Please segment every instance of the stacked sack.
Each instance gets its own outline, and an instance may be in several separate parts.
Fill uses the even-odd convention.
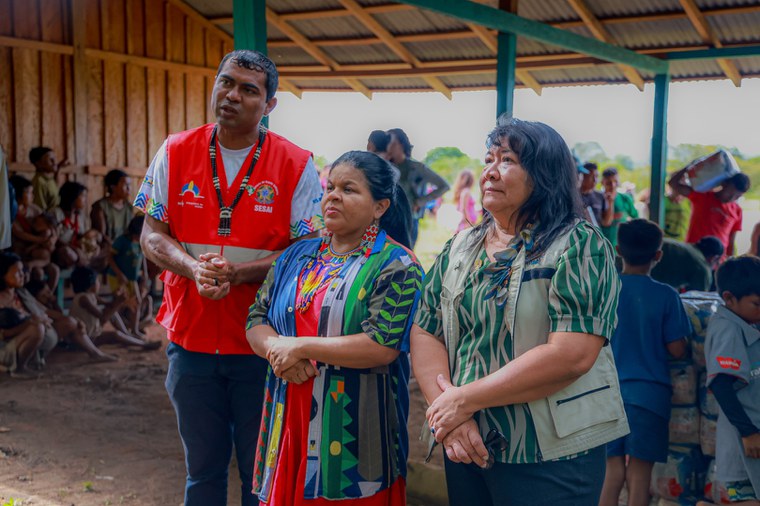
[[[666,463],[656,463],[652,471],[651,493],[661,499],[681,504],[694,504],[704,496],[709,500],[719,503],[722,486],[714,480],[714,473],[708,473],[714,465],[713,459],[715,452],[715,433],[718,407],[714,397],[706,387],[704,344],[708,321],[722,301],[716,293],[691,291],[681,295],[682,302],[693,327],[693,332],[689,339],[690,354],[684,359],[670,362],[670,372],[673,389],[671,415],[669,431],[669,455]]]

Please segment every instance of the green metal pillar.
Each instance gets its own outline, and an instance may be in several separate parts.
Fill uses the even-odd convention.
[[[653,124],[653,133],[651,149],[651,188],[649,209],[650,213],[650,220],[664,227],[664,214],[665,182],[667,158],[667,116],[670,73],[655,75],[655,98]]]
[[[514,33],[498,32],[497,57],[496,82],[497,98],[497,117],[504,113],[512,117],[514,109],[515,74],[517,38]]]
[[[254,49],[262,53],[267,54],[267,21],[266,0],[232,0],[232,22],[233,32],[235,36],[235,49]]]

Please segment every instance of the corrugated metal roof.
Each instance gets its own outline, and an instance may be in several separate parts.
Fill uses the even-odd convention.
[[[409,70],[388,70],[388,64],[399,64],[404,60],[383,42],[358,18],[344,10],[339,0],[267,0],[267,5],[290,26],[312,42],[337,65],[359,65],[368,71],[352,71],[350,75],[372,90],[432,89],[427,81]],[[387,0],[355,0],[361,7],[370,8],[370,15],[393,36],[402,37],[402,46],[416,59],[423,63],[423,71],[435,73],[445,85],[457,89],[494,87],[495,71],[483,72],[484,65],[492,65],[495,55],[476,34],[470,32],[467,23],[438,13],[397,4]],[[679,0],[585,0],[588,7],[599,20],[616,44],[647,54],[654,52],[658,54],[679,49],[702,49],[708,46],[684,12]],[[517,42],[518,68],[528,69],[539,83],[546,86],[576,84],[627,83],[618,66],[521,36]],[[760,0],[695,0],[722,46],[760,44]],[[286,74],[291,84],[309,89],[350,90],[344,81],[337,79],[314,78],[307,73],[287,67],[321,65],[301,47],[270,47],[269,54]],[[586,37],[594,36],[566,0],[523,0],[518,7],[518,16],[552,24],[557,27]],[[727,78],[714,60],[672,61],[671,74],[673,80]],[[232,0],[184,0],[209,19],[232,15]],[[760,76],[760,56],[732,60],[743,76]],[[270,41],[288,41],[289,37],[270,22],[267,29]],[[335,10],[341,15],[310,17],[309,12]],[[479,70],[474,73],[461,73],[462,64]],[[221,29],[232,34],[233,24],[220,24]],[[639,71],[645,81],[654,78],[651,72]],[[495,7],[498,0],[488,0],[481,3]],[[730,13],[739,7],[741,12]]]
[[[374,63],[404,63],[390,48],[383,44],[371,44],[373,45],[353,46],[328,46],[321,49],[340,64],[346,65],[351,64]]]

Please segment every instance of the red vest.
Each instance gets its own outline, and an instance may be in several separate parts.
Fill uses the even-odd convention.
[[[169,136],[167,143],[168,171],[168,214],[171,233],[194,257],[203,252],[216,252],[233,262],[246,262],[258,259],[285,248],[290,244],[291,201],[310,154],[275,133],[268,132],[260,157],[249,180],[246,190],[232,213],[231,236],[222,238],[217,234],[220,208],[212,180],[209,145],[213,123]],[[231,287],[230,293],[221,300],[214,301],[199,295],[194,281],[166,270],[162,277],[165,284],[163,302],[156,319],[167,330],[168,338],[188,351],[225,354],[253,354],[245,336],[245,326],[249,307],[253,302],[260,284],[243,284]],[[217,145],[217,168],[225,204],[231,204],[248,169],[255,150],[251,151],[232,184],[227,185],[221,153]]]

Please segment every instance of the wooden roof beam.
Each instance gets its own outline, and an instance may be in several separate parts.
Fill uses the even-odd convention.
[[[345,9],[349,11],[405,62],[412,64],[416,68],[420,62],[402,43],[398,42],[390,32],[378,22],[354,0],[339,0]],[[441,93],[449,99],[453,98],[451,92],[447,86],[436,76],[426,76],[424,79],[433,89]]]
[[[658,74],[668,72],[669,66],[668,62],[637,53],[622,47],[613,45],[591,38],[578,35],[569,31],[560,29],[485,5],[478,4],[470,1],[450,2],[442,2],[438,0],[397,0],[400,2],[454,17],[462,21],[480,24],[489,28],[511,33],[544,43],[554,45],[616,63],[620,63]]]
[[[192,20],[198,23],[210,33],[215,35],[221,39],[234,47],[234,39],[226,32],[220,28],[183,0],[167,0],[167,2],[180,10]],[[285,79],[285,81],[280,80],[280,84],[282,88],[292,92],[300,98],[300,92],[296,93],[291,90],[297,90],[297,87]]]
[[[271,8],[267,7],[266,10],[267,21],[271,23],[287,36],[297,43],[301,48],[318,61],[334,70],[339,70],[341,66],[334,60],[326,54],[310,40],[289,24],[281,19]],[[349,79],[346,83],[357,92],[361,93],[371,100],[372,92],[357,79]]]
[[[585,0],[567,0],[570,5],[576,13],[583,21],[585,25],[594,36],[598,39],[609,44],[615,44],[613,37],[606,29],[584,1]],[[622,72],[625,77],[641,91],[644,91],[644,80],[636,69],[628,65],[618,64],[618,67]]]
[[[723,47],[721,42],[713,31],[704,15],[699,9],[694,0],[679,0],[679,1],[691,23],[702,39],[706,44],[710,44],[717,48]],[[740,87],[742,78],[741,74],[734,63],[725,59],[719,59],[716,61],[728,78],[733,82],[736,87]]]
[[[478,37],[494,54],[498,54],[498,49],[497,38],[486,28],[480,25],[472,23],[467,23],[468,26]],[[542,93],[542,85],[526,70],[516,69],[515,74],[525,86],[531,88],[539,97]]]

